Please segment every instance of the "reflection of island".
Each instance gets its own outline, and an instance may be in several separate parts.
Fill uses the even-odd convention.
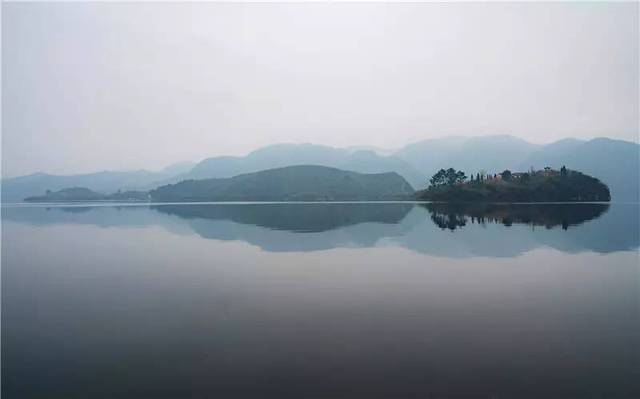
[[[239,223],[259,226],[275,230],[282,230],[302,233],[307,232],[320,232],[362,223],[374,223],[395,224],[404,218],[414,205],[407,203],[397,203],[381,205],[373,203],[330,203],[300,204],[269,203],[265,204],[208,204],[184,206],[180,205],[169,205],[151,206],[158,211],[179,216],[185,219],[229,220]]]
[[[329,203],[281,204],[218,204],[196,205],[167,205],[153,206],[153,209],[161,213],[180,217],[188,223],[191,229],[203,238],[226,241],[239,240],[258,246],[264,250],[276,252],[287,252],[310,251],[349,247],[372,247],[383,238],[399,237],[409,232],[410,228],[406,223],[402,223],[414,205],[407,203],[390,203],[386,204],[364,203]]]
[[[381,246],[397,246],[428,255],[459,258],[480,256],[487,257],[507,257],[518,256],[541,247],[551,248],[568,253],[587,251],[605,253],[638,249],[640,238],[638,222],[640,208],[635,204],[528,204],[508,205],[488,204],[475,206],[436,204],[415,205],[410,203],[307,203],[281,204],[189,204],[171,205],[52,207],[35,206],[2,208],[2,221],[38,226],[47,225],[85,225],[119,229],[161,226],[169,233],[182,236],[196,234],[201,238],[219,241],[238,241],[257,246],[266,251],[281,252],[317,251],[338,248],[367,248]]]
[[[560,225],[565,230],[571,226],[575,226],[599,217],[609,208],[608,204],[591,203],[573,204],[498,204],[480,203],[476,204],[470,203],[429,203],[423,205],[430,213],[432,221],[440,228],[452,230],[465,226],[469,223],[483,225],[489,223],[498,223],[508,226],[515,224],[525,224],[533,226],[543,226],[550,228]]]

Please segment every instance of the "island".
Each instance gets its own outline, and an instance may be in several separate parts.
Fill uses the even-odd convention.
[[[313,165],[297,165],[238,175],[230,178],[215,178],[195,180],[187,180],[174,184],[165,185],[150,191],[150,200],[160,202],[197,202],[220,201],[374,201],[411,199],[415,191],[409,183],[396,172],[366,174],[342,170],[335,168]]]
[[[570,170],[563,166],[560,170],[555,170],[548,167],[541,170],[531,170],[527,172],[512,172],[508,170],[495,174],[480,172],[468,178],[464,172],[458,171],[453,168],[439,170],[430,180],[430,185],[426,190],[418,191],[415,195],[416,199],[428,201],[445,202],[591,202],[608,202],[611,198],[609,188],[598,179],[574,170]]]

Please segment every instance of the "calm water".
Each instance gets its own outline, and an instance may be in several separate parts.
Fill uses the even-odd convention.
[[[11,398],[475,398],[640,398],[640,286],[638,204],[529,205],[469,207],[399,203],[366,204],[284,204],[121,206],[7,206],[2,208],[2,397]]]

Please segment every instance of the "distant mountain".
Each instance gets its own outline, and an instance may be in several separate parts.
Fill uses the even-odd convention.
[[[172,164],[162,169],[161,171],[163,174],[173,176],[189,172],[196,164],[196,162],[188,161],[180,162]]]
[[[68,176],[55,176],[42,173],[2,180],[2,201],[20,201],[25,197],[45,194],[45,190],[57,190],[67,187],[82,186],[95,191],[110,193],[119,190],[145,190],[190,179],[225,178],[270,169],[296,165],[317,165],[364,173],[396,172],[403,177],[416,189],[425,189],[429,179],[438,169],[453,167],[463,170],[468,174],[484,170],[490,173],[498,173],[506,169],[524,171],[532,167],[539,169],[548,166],[558,169],[565,164],[567,168],[582,171],[599,179],[609,186],[613,201],[639,201],[640,144],[602,138],[590,140],[566,139],[545,145],[534,144],[512,136],[501,135],[480,137],[453,137],[426,140],[410,144],[395,151],[361,147],[337,148],[311,144],[277,144],[258,149],[245,156],[223,156],[208,158],[196,164],[182,163],[170,166],[159,172],[140,171],[124,172],[105,172]]]
[[[506,169],[524,171],[534,168],[541,169],[548,166],[559,170],[563,165],[570,169],[579,170],[597,178],[609,186],[613,201],[640,201],[640,145],[630,142],[600,138],[587,141],[575,139],[565,139],[545,145],[533,144],[511,136],[466,137],[461,137],[427,140],[405,146],[395,154],[429,177],[441,168],[455,167],[469,174],[484,170],[491,174],[500,172]],[[424,188],[416,185],[417,189]]]
[[[308,165],[286,167],[239,175],[234,177],[197,180],[188,180],[175,184],[162,186],[150,192],[151,200],[168,202],[175,201],[345,201],[368,200],[390,200],[407,198],[415,192],[410,184],[398,174],[393,172],[374,174],[364,174],[321,166]]]
[[[315,165],[324,166],[364,173],[397,172],[415,186],[422,186],[427,177],[408,163],[395,156],[382,156],[371,150],[352,150],[312,144],[276,144],[256,150],[244,157],[232,157],[228,156],[208,158],[200,162],[189,172],[177,177],[166,183],[171,183],[186,179],[222,178],[269,169],[297,165]]]
[[[482,169],[492,173],[499,172],[509,168],[513,168],[540,146],[512,136],[500,135],[502,136],[470,137],[457,137],[426,140],[408,145],[399,150],[395,155],[408,162],[421,172],[429,177],[439,169],[453,167],[464,171],[468,173],[477,172]]]
[[[569,169],[580,170],[601,180],[610,187],[613,201],[639,201],[639,196],[640,146],[635,143],[605,139],[584,140],[566,139],[545,145],[533,144],[519,138],[507,135],[478,137],[453,137],[425,140],[402,147],[391,155],[379,155],[383,151],[363,150],[354,147],[342,149],[310,144],[279,144],[262,148],[242,157],[216,157],[203,160],[189,172],[166,182],[171,183],[184,179],[218,177],[227,177],[272,168],[304,164],[314,164],[365,173],[396,172],[405,178],[416,189],[426,188],[429,177],[441,168],[455,167],[470,173],[484,170],[490,173],[498,173],[506,169],[515,170],[527,170],[531,167],[538,169],[548,166],[558,169],[565,164]]]
[[[147,190],[158,186],[157,182],[171,177],[172,173],[163,171],[155,172],[142,170],[138,171],[107,171],[87,174],[69,175],[54,175],[39,173],[2,180],[2,202],[16,202],[21,201],[28,197],[44,195],[47,190],[55,191],[71,187],[84,187],[96,192],[107,193],[113,193],[119,190],[125,191],[130,190]]]
[[[555,168],[559,168],[564,165],[568,168],[582,171],[599,179],[609,186],[613,201],[633,201],[638,202],[640,198],[640,145],[624,141],[599,138],[588,141],[583,141],[574,139],[561,141],[547,145],[532,153],[520,163],[520,168],[524,169],[532,167],[537,168],[548,166]]]

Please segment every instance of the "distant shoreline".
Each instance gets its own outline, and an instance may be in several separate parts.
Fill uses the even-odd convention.
[[[439,204],[484,205],[542,205],[565,204],[627,204],[631,205],[640,204],[640,202],[626,201],[557,201],[535,202],[485,202],[463,201],[457,202],[439,201],[417,200],[399,200],[377,201],[194,201],[169,202],[117,201],[86,201],[78,200],[76,201],[27,202],[4,202],[0,203],[2,207],[32,206],[36,207],[49,206],[55,207],[68,206],[98,205],[103,206],[149,206],[172,205],[257,205],[280,204],[302,205],[309,204],[392,204],[397,203],[420,204],[426,204],[430,203]]]

